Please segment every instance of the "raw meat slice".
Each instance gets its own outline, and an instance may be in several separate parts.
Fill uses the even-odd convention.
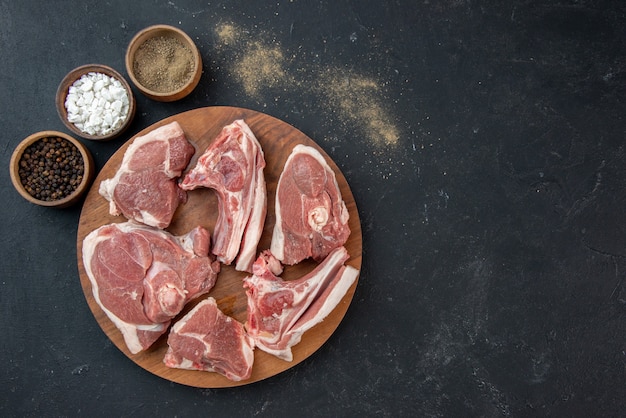
[[[284,264],[292,265],[310,257],[320,263],[333,249],[344,245],[351,231],[348,225],[349,213],[342,198],[334,173],[323,157],[315,148],[299,144],[292,151],[286,162],[278,182],[275,201],[276,222],[274,227],[271,245],[271,253]]]
[[[353,267],[343,265],[349,256],[344,246],[331,251],[327,258],[308,274],[299,279],[286,281],[276,276],[276,262],[271,253],[264,251],[253,265],[254,274],[244,279],[244,285],[248,300],[248,314],[245,326],[248,333],[254,340],[256,347],[286,361],[292,361],[293,357],[291,348],[298,343],[305,332],[322,321],[337,305],[358,277],[359,271]]]
[[[230,265],[237,256],[236,270],[251,272],[257,249],[264,225],[267,207],[266,185],[263,170],[266,165],[262,148],[249,126],[242,120],[236,120],[232,124],[225,126],[219,135],[199,158],[196,165],[185,177],[181,184],[183,190],[192,190],[198,187],[212,188],[216,191],[218,198],[218,217],[213,234],[213,252],[222,263]]]
[[[195,152],[195,148],[187,139],[180,125],[174,121],[135,139],[125,152],[121,165],[114,177],[102,181],[99,188],[99,193],[110,202],[109,213],[116,216],[122,214],[129,219],[162,229],[168,227],[179,204],[186,200],[186,194],[177,186],[177,180]]]
[[[214,298],[209,297],[202,301],[181,319],[174,324],[168,336],[168,343],[169,347],[163,361],[167,367],[220,373],[232,381],[239,381],[249,379],[251,375],[254,358],[254,342],[246,333],[242,324],[220,311]]]
[[[165,332],[172,318],[177,315],[188,301],[208,292],[214,285],[221,265],[209,255],[210,237],[206,229],[199,226],[182,236],[174,236],[165,231],[128,221],[124,223],[104,225],[88,234],[83,241],[82,253],[85,270],[90,280],[95,301],[121,332],[129,351],[135,354],[147,348]]]

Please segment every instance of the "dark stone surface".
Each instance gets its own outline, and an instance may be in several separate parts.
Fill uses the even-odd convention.
[[[625,107],[626,77],[626,5],[617,1],[395,1],[383,2],[286,0],[270,2],[144,1],[0,2],[0,82],[2,90],[0,121],[3,131],[1,191],[4,197],[0,293],[0,416],[292,416],[304,413],[319,416],[620,416],[626,408],[626,216]],[[320,144],[342,168],[357,200],[363,228],[363,268],[354,301],[336,333],[314,356],[286,372],[253,385],[221,390],[204,390],[172,384],[137,367],[110,343],[93,318],[82,293],[77,272],[75,239],[81,206],[56,211],[29,205],[12,188],[7,170],[11,152],[22,138],[41,129],[65,130],[54,109],[55,89],[66,72],[83,63],[105,63],[124,73],[125,46],[139,29],[158,22],[180,26],[198,42],[206,68],[200,85],[187,99],[169,104],[153,102],[137,94],[138,114],[127,135],[108,143],[87,142],[100,168],[123,142],[134,133],[167,116],[201,106],[230,105],[257,109],[289,122]],[[247,85],[241,66],[264,54],[275,66],[255,85]]]

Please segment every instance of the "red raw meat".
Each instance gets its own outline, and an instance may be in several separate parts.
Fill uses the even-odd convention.
[[[210,236],[206,229],[199,227],[182,236],[174,236],[164,231],[129,221],[129,222],[105,225],[93,231],[84,238],[82,252],[84,266],[91,283],[94,299],[123,335],[126,344],[131,353],[135,354],[147,348],[165,332],[172,318],[176,316],[187,302],[210,291],[214,285],[221,265],[209,256]]]
[[[357,269],[343,265],[349,256],[344,246],[333,250],[324,261],[308,274],[299,279],[286,281],[276,276],[280,269],[280,265],[268,251],[264,251],[253,265],[254,274],[244,279],[244,285],[248,300],[248,312],[246,324],[246,330],[253,339],[257,348],[290,362],[293,358],[291,348],[299,342],[303,333],[319,323],[334,309],[355,281],[359,273]]]
[[[209,297],[202,301],[180,320],[176,322],[169,333],[168,342],[169,347],[164,359],[164,364],[168,367],[221,373],[230,380],[237,381],[249,379],[251,375],[254,358],[254,344],[251,338],[246,333],[242,324],[220,311],[214,298]]]
[[[177,186],[177,181],[196,150],[188,140],[178,122],[172,122],[135,139],[125,152],[121,165],[113,178],[102,181],[99,188],[99,193],[110,202],[109,214],[116,215],[123,214],[126,218],[162,229],[168,227],[179,204],[185,201],[187,195]]]
[[[315,148],[299,144],[292,151],[286,162],[278,182],[275,204],[276,218],[271,245],[271,253],[284,264],[289,265],[296,264],[305,259],[311,257],[318,262],[322,261],[332,250],[345,244],[350,233],[348,223],[349,213],[342,198],[334,173],[323,157]]]
[[[213,234],[213,252],[222,263],[230,265],[237,256],[236,270],[250,272],[255,258],[258,244],[262,233],[267,207],[266,185],[263,170],[266,164],[261,146],[247,124],[242,120],[237,120],[224,128],[199,159],[196,165],[185,177],[181,185],[183,190],[192,190],[198,187],[212,188],[216,191],[218,198],[218,217]]]

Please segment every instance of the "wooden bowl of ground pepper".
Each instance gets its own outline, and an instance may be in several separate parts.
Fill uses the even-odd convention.
[[[184,98],[192,92],[199,82],[202,72],[202,60],[198,48],[190,37],[183,31],[175,27],[167,25],[153,25],[142,30],[135,35],[130,42],[126,52],[125,63],[128,74],[131,80],[144,95],[156,101],[165,102],[175,101]]]
[[[20,195],[30,202],[41,206],[61,208],[68,207],[78,202],[88,190],[95,175],[95,168],[92,156],[88,149],[78,140],[64,133],[56,131],[42,131],[29,136],[19,143],[12,155],[10,163],[10,174],[13,185]]]

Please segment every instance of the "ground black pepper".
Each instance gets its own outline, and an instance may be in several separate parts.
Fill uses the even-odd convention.
[[[194,57],[191,49],[175,36],[160,36],[147,39],[136,51],[133,67],[138,82],[145,87],[156,92],[163,93],[174,91],[184,86],[187,81],[192,78],[195,67]]]
[[[29,194],[38,200],[47,201],[60,200],[70,195],[81,184],[84,173],[84,163],[81,153],[75,145],[65,139],[56,137],[46,137],[35,142],[26,148],[20,159],[18,172],[21,183]]]

